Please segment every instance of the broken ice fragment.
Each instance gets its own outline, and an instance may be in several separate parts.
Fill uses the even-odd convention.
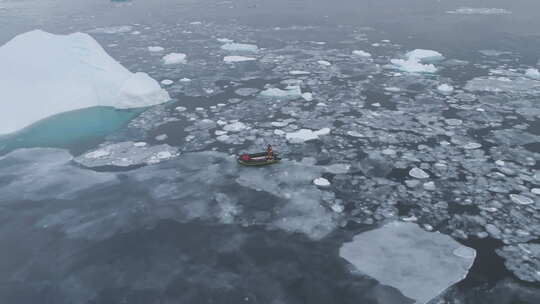
[[[225,56],[223,59],[224,62],[229,63],[234,63],[241,62],[252,61],[256,60],[256,58],[241,56]]]
[[[354,50],[352,53],[357,56],[364,57],[370,57],[373,56],[369,53],[361,50]]]
[[[148,49],[150,52],[160,52],[164,51],[164,48],[159,46],[149,46]]]
[[[185,64],[186,62],[186,54],[180,53],[172,53],[165,55],[162,59],[164,64],[166,65],[181,64]]]
[[[416,168],[412,168],[409,172],[409,175],[412,177],[419,179],[426,179],[430,177],[428,173],[427,173],[423,170],[419,168],[415,167]]]
[[[330,186],[330,182],[326,179],[322,177],[318,177],[320,178],[317,178],[312,182],[316,185],[321,187],[325,187]]]
[[[247,52],[257,52],[259,48],[255,45],[251,44],[245,44],[229,42],[221,46],[221,49],[228,51]]]
[[[510,194],[510,199],[515,203],[521,205],[529,205],[534,203],[533,199],[530,198],[522,195],[516,194]]]

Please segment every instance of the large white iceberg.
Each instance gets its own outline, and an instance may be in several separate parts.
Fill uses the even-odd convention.
[[[36,30],[19,35],[0,47],[0,104],[2,108],[0,112],[0,134],[12,133],[46,117],[59,113],[94,106],[110,106],[118,108],[144,107],[165,102],[170,99],[168,93],[153,79],[145,73],[132,73],[110,57],[96,41],[89,34],[77,33],[66,35],[55,35],[39,30]]]
[[[465,278],[476,257],[476,250],[461,245],[449,236],[440,233],[426,232],[414,223],[394,222],[377,229],[362,233],[354,237],[352,242],[344,244],[340,249],[340,255],[356,267],[359,271],[377,279],[380,283],[394,287],[400,290],[402,294],[420,303],[425,303],[437,296],[450,286]]]

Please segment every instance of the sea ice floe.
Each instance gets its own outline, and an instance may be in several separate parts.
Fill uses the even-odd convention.
[[[435,232],[427,232],[414,223],[406,222],[392,222],[379,228],[356,235],[351,242],[343,244],[340,250],[340,255],[355,267],[360,273],[373,277],[382,284],[397,288],[403,295],[414,300],[418,303],[426,303],[440,294],[449,287],[465,278],[476,257],[475,249],[463,246],[454,240],[450,236]]]
[[[511,14],[511,11],[505,9],[497,8],[476,8],[462,7],[452,11],[447,11],[447,13],[452,14],[473,15],[496,15],[507,14]]]
[[[177,148],[164,144],[155,146],[139,145],[133,142],[129,141],[127,142],[121,142],[102,146],[95,150],[79,156],[74,159],[77,163],[90,168],[108,166],[127,167],[132,166],[157,163],[175,157],[179,155]],[[161,137],[163,141],[167,137]]]
[[[256,58],[243,56],[225,56],[223,59],[224,62],[229,63],[244,62],[248,61],[252,61],[256,60]]]
[[[241,122],[233,122],[233,123],[225,125],[223,128],[223,130],[230,132],[239,132],[248,129],[248,126]]]
[[[174,82],[174,81],[167,79],[163,80],[162,79],[161,84],[162,84],[167,86],[173,84]]]
[[[264,90],[259,94],[262,96],[275,98],[279,98],[292,99],[303,97],[302,96],[301,88],[298,86],[289,86],[283,90],[278,88],[269,88],[265,90]]]
[[[412,168],[409,172],[409,175],[412,177],[419,179],[426,179],[430,177],[428,173],[427,173],[423,170],[419,168],[415,167],[416,168]]]
[[[169,53],[162,58],[163,63],[166,65],[180,64],[184,64],[187,62],[186,59],[186,54],[182,53]]]
[[[324,60],[321,60],[317,61],[317,63],[323,66],[329,66],[333,65],[328,61]]]
[[[313,183],[316,185],[322,187],[326,187],[330,186],[330,182],[326,179],[322,177],[319,177],[315,179],[314,178]]]
[[[515,194],[510,194],[510,199],[515,203],[521,205],[530,205],[534,203],[534,201],[533,199],[523,195]]]
[[[225,44],[221,46],[221,49],[228,51],[235,52],[256,52],[259,50],[258,49],[257,45],[252,44],[248,44],[236,43],[231,42]]]
[[[290,73],[288,74],[295,76],[308,75],[311,73],[308,71],[294,70],[292,70],[288,72]]]
[[[313,94],[311,92],[308,92],[304,93],[301,95],[304,100],[309,101],[313,101]]]
[[[315,131],[308,129],[301,129],[297,131],[288,133],[286,135],[286,139],[291,143],[301,143],[319,138],[319,136],[326,135],[330,133],[330,129],[328,128],[322,128],[322,129]]]
[[[148,49],[150,52],[160,52],[164,51],[164,48],[159,46],[149,46]]]
[[[93,30],[89,31],[89,33],[111,34],[124,33],[131,32],[133,28],[132,26],[111,26],[113,27],[109,27],[97,28]]]
[[[454,91],[454,87],[450,85],[446,84],[442,84],[437,87],[437,89],[438,91],[443,94],[450,94]]]
[[[132,73],[110,57],[91,36],[81,33],[66,35],[56,35],[38,30],[34,30],[17,36],[0,48],[0,100],[17,102],[6,103],[0,113],[0,134],[10,133],[21,129],[37,121],[58,113],[96,106],[110,106],[118,108],[144,107],[166,102],[170,99],[168,93],[160,87],[159,83],[145,73]],[[32,84],[32,90],[28,89],[28,84]]]
[[[530,282],[540,282],[540,244],[529,243],[531,244],[521,244],[505,246],[496,250],[497,254],[505,259],[505,264],[506,268],[513,272],[519,279]]]
[[[369,53],[365,51],[361,50],[355,50],[351,53],[354,55],[362,57],[371,57],[373,56]]]

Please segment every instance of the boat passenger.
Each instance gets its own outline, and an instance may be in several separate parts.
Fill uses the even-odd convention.
[[[273,158],[273,153],[272,146],[269,144],[267,147],[266,153],[267,151],[266,159],[268,160],[272,160]]]

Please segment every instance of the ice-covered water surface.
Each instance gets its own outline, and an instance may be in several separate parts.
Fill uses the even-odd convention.
[[[406,44],[380,29],[341,25],[250,26],[236,22],[212,22],[197,14],[195,18],[138,22],[122,19],[107,23],[83,21],[72,31],[90,31],[112,57],[133,71],[145,71],[165,86],[174,103],[152,107],[102,144],[71,160],[67,154],[56,168],[43,167],[56,177],[34,170],[20,172],[21,162],[11,172],[8,167],[22,158],[16,152],[4,159],[3,184],[16,177],[20,181],[2,185],[10,199],[2,213],[6,228],[0,239],[10,245],[18,229],[29,233],[16,238],[21,247],[34,248],[35,234],[60,235],[54,248],[71,248],[78,253],[96,247],[75,264],[78,270],[56,285],[61,292],[76,289],[69,297],[101,301],[144,294],[153,300],[167,291],[171,301],[204,302],[221,293],[207,286],[225,286],[224,302],[264,300],[270,289],[284,303],[368,303],[365,286],[373,287],[379,296],[396,296],[390,303],[410,303],[395,291],[378,289],[371,278],[350,276],[336,250],[350,232],[356,234],[387,221],[416,222],[423,230],[440,232],[458,241],[469,242],[480,254],[465,281],[448,289],[441,297],[448,302],[496,303],[489,296],[497,292],[522,295],[521,301],[527,304],[526,295],[538,296],[538,287],[522,284],[521,280],[535,278],[535,243],[540,235],[538,212],[538,93],[534,70],[538,59],[484,41],[473,57],[442,44],[411,39]],[[243,152],[260,152],[269,142],[286,160],[274,167],[251,170],[236,166],[234,155]],[[508,278],[483,276],[484,248],[476,239],[496,241],[501,259],[489,268],[506,267],[517,275]],[[109,257],[118,242],[134,252],[157,252],[147,268],[137,256],[104,267],[97,260]],[[101,184],[81,183],[85,188],[55,190],[55,182],[71,184],[55,178],[66,172],[75,179],[93,170],[108,178]],[[235,246],[232,255],[220,245],[207,251],[216,258],[197,256],[215,240],[212,233],[225,240],[247,239],[275,240]],[[26,253],[19,265],[31,265],[9,278],[32,277],[45,261]],[[164,277],[163,285],[153,285],[139,275],[149,269]],[[21,217],[50,228],[25,228],[13,224]],[[438,7],[438,19],[476,18],[443,13],[451,8]],[[162,239],[171,252],[148,240],[170,234],[171,239]],[[242,15],[242,2],[221,5]],[[10,202],[24,186],[27,202]],[[24,204],[44,208],[33,213],[16,208]],[[318,255],[335,264],[315,267]],[[174,58],[175,64],[165,64],[164,55],[182,53]],[[190,242],[187,235],[201,236],[209,242]],[[504,22],[504,15],[477,20]],[[301,239],[318,247],[293,246]],[[284,263],[274,272],[268,272],[275,260]],[[171,292],[176,288],[194,291],[188,295]],[[301,290],[320,290],[312,299]],[[247,282],[255,281],[268,288],[255,288]],[[336,296],[343,288],[347,285],[347,297]],[[291,256],[308,257],[304,265]],[[40,280],[28,290],[39,292]],[[188,283],[179,278],[183,273],[192,278]],[[335,284],[320,278],[329,273]],[[34,157],[37,162],[47,162],[47,157]],[[106,285],[118,288],[100,293]],[[262,247],[267,254],[250,251]],[[268,3],[254,5],[253,12]],[[290,287],[281,290],[280,280]],[[419,67],[420,73],[406,67]],[[151,292],[140,291],[150,285]],[[176,264],[178,272],[170,275]],[[195,292],[206,288],[212,292]]]

